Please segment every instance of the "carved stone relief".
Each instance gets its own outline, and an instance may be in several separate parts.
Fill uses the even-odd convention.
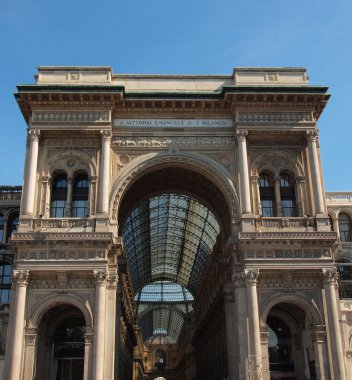
[[[122,137],[114,137],[112,141],[112,147],[127,148],[152,148],[175,147],[195,149],[210,148],[208,147],[217,148],[227,148],[235,146],[235,141],[234,137],[228,136],[200,136],[178,137],[174,136],[158,137],[140,136],[142,137]]]

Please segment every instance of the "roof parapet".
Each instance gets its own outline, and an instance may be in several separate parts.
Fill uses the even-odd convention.
[[[306,73],[306,68],[276,67],[266,67],[268,68],[260,67],[240,67],[238,68],[234,68],[233,72],[234,84],[237,85],[266,85],[305,86],[309,85],[309,78]]]
[[[44,85],[57,84],[63,84],[67,85],[74,84],[90,84],[94,85],[101,84],[110,84],[112,81],[112,68],[107,66],[39,66],[37,75],[35,73],[35,83]]]

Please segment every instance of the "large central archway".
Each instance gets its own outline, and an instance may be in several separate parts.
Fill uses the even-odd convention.
[[[195,320],[194,302],[197,298],[214,250],[220,250],[230,235],[235,211],[230,209],[227,199],[217,186],[205,176],[188,168],[171,166],[149,170],[130,184],[119,205],[118,222],[120,232],[122,236],[129,274],[134,292],[135,311],[147,354],[144,359],[148,365],[151,378],[158,376],[172,377],[176,374],[178,346],[184,337],[186,327]],[[188,332],[188,341],[192,340],[192,333]],[[159,352],[163,353],[162,359]]]

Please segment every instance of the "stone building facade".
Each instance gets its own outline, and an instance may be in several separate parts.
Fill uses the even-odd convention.
[[[305,68],[236,68],[229,76],[114,75],[109,67],[40,67],[32,85],[20,85],[15,96],[28,127],[23,189],[19,211],[19,188],[0,188],[0,214],[2,237],[1,296],[9,294],[10,282],[8,273],[12,266],[12,300],[1,298],[0,324],[3,379],[140,380],[330,379],[341,380],[352,378],[352,298],[351,193],[324,193],[317,122],[329,98],[326,87],[309,85]]]

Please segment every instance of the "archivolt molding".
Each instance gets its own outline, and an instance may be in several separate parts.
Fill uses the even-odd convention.
[[[269,296],[263,300],[260,306],[260,313],[261,323],[265,324],[266,320],[271,309],[276,305],[282,303],[289,303],[294,304],[302,308],[308,315],[312,321],[312,323],[316,325],[320,325],[324,324],[322,315],[317,305],[314,300],[304,294],[300,292],[290,293],[278,292]]]
[[[169,167],[176,167],[188,169],[203,175],[215,184],[223,194],[228,204],[231,216],[232,222],[238,222],[240,217],[239,210],[240,210],[239,201],[233,182],[225,168],[216,162],[204,156],[193,153],[177,152],[173,153],[165,152],[159,152],[142,155],[136,158],[126,165],[121,171],[112,188],[110,199],[110,218],[117,221],[118,210],[123,197],[131,185],[144,175],[159,169]]]
[[[54,293],[41,300],[37,303],[33,309],[30,314],[29,320],[28,327],[38,327],[43,317],[47,311],[56,306],[65,304],[74,306],[78,308],[83,314],[86,322],[86,327],[93,327],[93,313],[89,301],[75,294],[71,293],[64,294]]]
[[[335,210],[334,209],[337,220],[338,218],[340,213],[344,213],[347,214],[352,220],[352,208],[350,207],[342,207]]]
[[[61,170],[67,173],[68,177],[72,177],[74,173],[82,170],[86,172],[90,176],[97,176],[97,165],[95,159],[85,152],[78,150],[63,150],[51,156],[48,160],[45,166],[43,173],[43,177],[46,176],[51,177],[56,170]]]
[[[296,178],[304,176],[304,170],[303,165],[299,162],[297,158],[292,155],[289,151],[278,150],[269,150],[262,153],[254,159],[251,169],[251,175],[255,176],[259,175],[261,171],[266,170],[273,171],[274,175],[278,176],[282,170],[289,170],[294,174]]]

